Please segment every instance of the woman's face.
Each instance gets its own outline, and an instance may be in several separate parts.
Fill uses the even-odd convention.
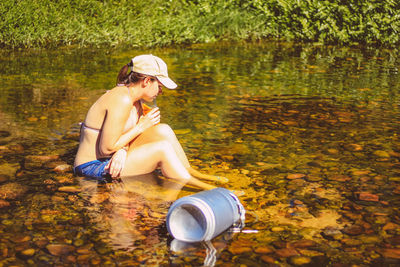
[[[162,89],[163,85],[155,78],[149,77],[144,78],[149,80],[147,81],[147,85],[144,91],[143,99],[147,101],[153,101],[158,95],[162,93]]]

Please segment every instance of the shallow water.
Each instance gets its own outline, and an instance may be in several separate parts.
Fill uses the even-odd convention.
[[[0,52],[0,120],[0,260],[5,265],[161,265],[208,265],[347,266],[397,266],[400,258],[400,217],[398,208],[400,203],[399,78],[398,50],[277,43],[218,43],[149,50],[115,49],[71,49]],[[156,100],[162,112],[162,121],[174,128],[194,167],[205,172],[226,176],[231,180],[225,187],[246,190],[246,195],[240,198],[248,212],[243,233],[226,232],[211,242],[187,245],[172,240],[165,227],[165,217],[169,206],[176,198],[197,192],[155,175],[125,178],[121,183],[103,185],[73,177],[70,168],[78,143],[79,123],[94,100],[113,85],[120,66],[129,62],[130,57],[142,53],[152,53],[166,59],[170,75],[179,85],[179,90],[166,91]]]

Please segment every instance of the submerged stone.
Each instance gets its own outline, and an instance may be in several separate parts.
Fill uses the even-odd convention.
[[[57,165],[53,170],[58,173],[64,173],[72,171],[72,166],[68,164],[60,164],[62,165]]]
[[[340,240],[340,242],[348,246],[358,246],[362,244],[363,242],[361,240],[348,238],[343,238],[345,239]]]
[[[19,184],[17,183],[6,183],[8,184],[1,185],[0,188],[0,199],[6,200],[4,199],[12,200],[16,199],[20,197],[26,193],[27,189],[27,187]]]
[[[329,175],[328,180],[334,181],[343,182],[351,180],[351,177],[344,175],[332,175],[334,176],[330,176]]]
[[[389,230],[393,230],[400,229],[400,225],[390,222],[388,222],[382,229],[386,231]]]
[[[16,163],[3,163],[5,164],[0,164],[0,174],[2,177],[3,182],[10,179],[10,178],[15,176],[18,170],[19,168],[20,170],[20,164]]]
[[[342,232],[337,228],[333,227],[327,227],[323,230],[322,235],[326,238],[337,239],[334,237],[341,236],[342,236]]]
[[[264,256],[261,256],[261,260],[266,263],[274,264],[275,263],[275,259],[272,257],[266,255],[262,255]]]
[[[74,251],[75,249],[75,247],[70,245],[64,244],[50,244],[46,246],[46,247],[50,254],[54,255],[55,256],[60,256],[68,254]]]
[[[312,247],[316,246],[316,242],[312,240],[303,239],[305,240],[300,240],[289,243],[289,246],[295,248],[305,248]]]
[[[283,249],[279,249],[275,251],[276,255],[277,255],[282,258],[285,258],[299,255],[299,252],[296,250],[292,248],[281,248]]]
[[[34,256],[35,252],[36,252],[35,249],[31,248],[27,249],[26,249],[19,252],[18,255],[21,258],[26,259],[31,257]]]
[[[323,179],[319,176],[310,175],[306,177],[306,180],[310,182],[317,182],[322,180]]]
[[[347,144],[349,145],[345,145],[345,148],[350,151],[361,151],[363,150],[363,146],[358,144]]]
[[[74,183],[74,177],[72,173],[68,173],[66,174],[58,175],[53,178],[58,182],[62,184],[70,184]]]
[[[346,227],[341,231],[344,233],[348,235],[354,236],[355,235],[359,235],[363,233],[364,233],[364,227],[363,227],[359,225],[352,225],[347,227]]]
[[[294,173],[296,174],[291,174],[287,175],[287,176],[286,178],[290,180],[296,179],[300,179],[306,177],[306,175],[304,174],[298,173]]]
[[[61,192],[65,192],[74,193],[81,192],[81,189],[73,186],[61,186],[63,187],[59,187],[58,190]]]
[[[380,252],[384,258],[400,259],[400,248],[389,248],[385,249],[382,249]]]
[[[25,157],[24,166],[27,169],[35,169],[40,168],[45,164],[49,162],[54,161],[59,159],[59,155],[29,155]]]
[[[2,208],[10,206],[10,203],[8,201],[2,200],[0,198],[0,208]]]
[[[356,176],[360,176],[367,175],[371,173],[369,170],[353,170],[352,173],[352,175]]]
[[[299,266],[307,264],[311,262],[311,258],[304,256],[293,256],[295,257],[291,257],[290,260],[291,263],[296,266]]]
[[[0,138],[5,138],[11,136],[11,133],[9,131],[1,130],[0,133]]]
[[[268,254],[273,252],[273,249],[271,247],[263,246],[262,247],[258,247],[255,249],[255,253],[264,254]]]
[[[367,201],[378,202],[379,200],[379,196],[368,192],[360,192],[358,195],[359,200]]]
[[[10,176],[5,174],[0,174],[0,183],[6,182],[6,181],[10,180]]]
[[[390,156],[391,155],[387,152],[382,150],[377,150],[373,152],[374,155],[381,158],[389,158]]]

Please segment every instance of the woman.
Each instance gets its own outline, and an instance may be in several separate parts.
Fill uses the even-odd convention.
[[[153,101],[162,91],[163,86],[170,89],[174,89],[178,86],[168,77],[167,66],[163,60],[153,55],[142,55],[136,57],[121,69],[117,79],[117,86],[100,97],[89,110],[81,129],[80,143],[74,165],[74,172],[79,175],[104,180],[110,177],[129,176],[149,173],[160,167],[164,176],[175,179],[196,187],[208,190],[216,187],[205,183],[193,177],[215,180],[222,179],[216,176],[204,175],[191,168],[187,158],[180,144],[171,128],[165,124],[160,124],[160,112],[158,108],[154,108],[144,116],[140,100]]]

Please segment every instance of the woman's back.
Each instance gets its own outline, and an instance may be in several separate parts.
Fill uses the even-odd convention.
[[[124,86],[119,86],[108,91],[97,99],[98,100],[91,106],[81,127],[81,137],[80,144],[75,161],[75,167],[83,163],[104,157],[98,150],[99,135],[100,135],[103,129],[102,128],[108,112],[116,112],[122,102],[128,101],[132,104],[128,88]],[[138,104],[132,106],[128,119],[125,124],[124,131],[125,132],[131,128],[137,123],[138,117]]]

